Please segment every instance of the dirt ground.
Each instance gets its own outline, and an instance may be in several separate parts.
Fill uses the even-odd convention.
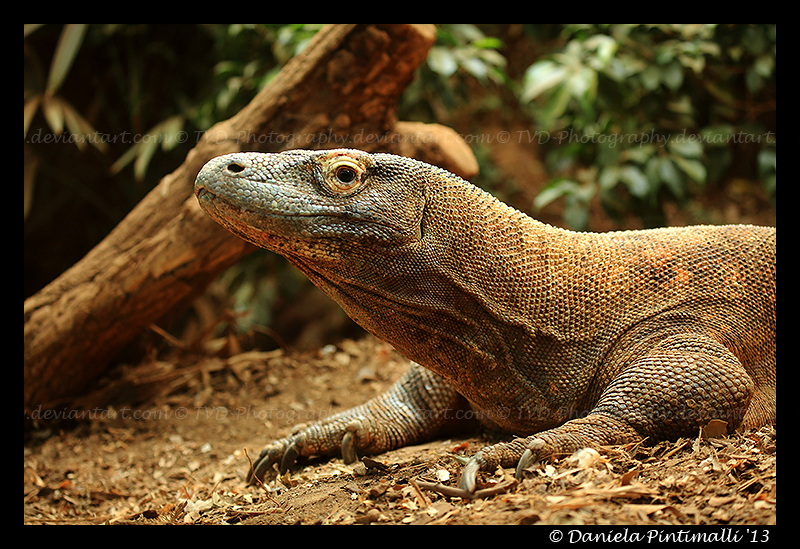
[[[289,434],[294,426],[360,403],[384,390],[402,373],[407,363],[387,345],[369,337],[325,347],[317,353],[249,352],[228,358],[184,357],[179,361],[162,361],[122,370],[107,387],[137,386],[141,395],[149,392],[146,404],[93,408],[73,428],[33,433],[24,444],[24,524],[429,524],[670,525],[771,525],[776,523],[776,429],[771,426],[729,437],[684,439],[659,444],[603,448],[536,466],[521,483],[513,483],[511,470],[499,471],[482,479],[491,494],[481,499],[461,499],[427,489],[426,482],[455,486],[465,457],[496,440],[482,433],[466,433],[465,437],[404,448],[346,466],[339,458],[308,463],[280,479],[272,478],[263,486],[247,486],[242,478],[266,441]]]

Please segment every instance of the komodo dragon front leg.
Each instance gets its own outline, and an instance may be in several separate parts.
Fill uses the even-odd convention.
[[[413,363],[404,375],[386,392],[361,405],[337,414],[304,428],[288,437],[270,443],[261,452],[252,471],[248,472],[248,482],[254,482],[253,473],[260,480],[277,466],[279,472],[284,473],[301,457],[341,455],[346,464],[357,460],[357,453],[373,455],[404,446],[429,440],[469,425],[462,412],[469,409],[467,402],[453,387],[439,376]]]

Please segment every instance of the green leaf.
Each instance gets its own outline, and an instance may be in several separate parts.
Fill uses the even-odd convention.
[[[45,96],[42,102],[42,112],[47,122],[54,134],[59,135],[63,133],[64,129],[64,118],[62,105],[62,101],[59,97]]]
[[[131,162],[134,161],[139,151],[138,144],[131,147],[126,151],[113,163],[109,169],[109,172],[113,175],[117,174],[127,165]]]
[[[427,62],[430,68],[435,72],[443,76],[448,77],[455,73],[458,67],[458,64],[452,52],[449,48],[438,46],[433,46],[428,55]]]
[[[661,80],[661,70],[659,66],[653,64],[645,68],[639,75],[640,80],[645,88],[651,91],[656,89],[660,86]]]
[[[143,179],[153,156],[160,146],[162,150],[168,151],[181,143],[181,133],[186,119],[180,115],[174,115],[160,122],[154,126],[134,145],[115,161],[111,168],[111,173],[115,174],[120,172],[126,165],[133,161],[135,178],[139,181]]]
[[[183,116],[179,115],[175,115],[168,118],[154,128],[154,130],[157,128],[162,137],[161,142],[162,151],[169,151],[173,149],[179,144],[181,143],[181,132],[182,132],[185,120]]]
[[[493,37],[486,37],[478,39],[471,42],[471,45],[476,48],[483,49],[494,50],[499,49],[503,47],[503,43],[500,39]]]
[[[568,83],[570,93],[573,97],[591,102],[593,102],[597,89],[597,72],[587,67],[585,67],[569,78]]]
[[[595,193],[595,185],[581,185],[574,181],[565,179],[558,179],[548,185],[534,200],[534,207],[539,211],[554,200],[565,197],[565,205],[563,213],[564,222],[573,229],[582,230],[588,225],[588,205]]]
[[[620,170],[620,179],[625,183],[631,194],[639,198],[643,198],[649,193],[650,185],[647,178],[644,174],[637,166],[627,165]]]
[[[563,115],[567,108],[572,97],[570,90],[565,84],[557,87],[555,91],[552,95],[542,113],[543,124],[546,126],[550,124],[556,119]]]
[[[558,179],[548,185],[538,194],[534,200],[534,207],[538,210],[540,210],[552,202],[561,197],[576,192],[580,187],[576,182],[564,179]]]
[[[453,34],[466,41],[471,42],[484,39],[486,37],[481,30],[475,25],[471,24],[450,24]]]
[[[681,134],[669,140],[667,147],[670,151],[684,158],[700,158],[703,154],[703,145],[699,137],[689,134]]]
[[[599,63],[603,66],[609,63],[617,52],[619,45],[612,37],[605,35],[595,35],[586,41],[586,46],[596,50],[597,53],[596,58]]]
[[[701,129],[701,135],[704,143],[711,147],[728,147],[728,140],[735,132],[736,130],[733,125],[723,124],[711,126]]]
[[[655,147],[649,144],[643,144],[638,146],[633,146],[624,150],[624,159],[632,161],[640,164],[644,164],[654,157]]]
[[[484,80],[487,76],[488,72],[488,68],[484,61],[475,57],[470,57],[465,59],[460,63],[471,75],[480,80]]]
[[[562,83],[568,75],[568,70],[563,66],[548,60],[536,62],[527,69],[523,79],[523,84],[521,96],[521,101],[526,102],[531,101],[537,97],[542,93]]]
[[[683,181],[681,176],[674,164],[669,158],[659,158],[657,173],[661,181],[663,181],[670,190],[672,194],[679,198],[683,197],[684,193]]]
[[[159,145],[159,144],[157,139],[149,139],[143,141],[138,144],[138,151],[133,166],[135,179],[138,181],[143,181],[149,164]]]
[[[757,70],[755,66],[748,68],[745,74],[745,81],[748,88],[751,92],[756,92],[760,90],[763,86],[764,81],[762,77]]]
[[[707,175],[706,169],[703,163],[697,160],[688,159],[680,156],[673,156],[672,159],[681,171],[685,173],[691,178],[697,182],[702,184],[705,183]]]
[[[102,152],[107,151],[107,144],[96,135],[96,131],[92,125],[69,103],[63,101],[62,108],[66,125],[70,133],[76,138],[75,143],[79,150],[84,151],[87,142]]]
[[[776,150],[772,149],[763,149],[758,154],[757,159],[759,170],[759,172],[763,173],[776,172]]]
[[[598,177],[598,181],[601,191],[607,191],[613,189],[620,180],[620,170],[618,166],[610,166],[603,169]]]
[[[775,59],[771,55],[765,54],[760,56],[756,61],[753,66],[754,71],[760,76],[764,78],[769,78],[773,71],[775,64]]]
[[[588,224],[589,215],[588,206],[584,203],[578,200],[568,199],[563,214],[564,221],[568,226],[574,230],[584,230]]]
[[[58,42],[50,67],[46,93],[52,95],[59,89],[71,67],[75,57],[79,50],[86,31],[87,25],[83,24],[68,24],[63,29]]]
[[[671,62],[661,70],[661,76],[663,81],[666,86],[673,90],[677,90],[683,84],[683,70],[680,64],[675,62]]]

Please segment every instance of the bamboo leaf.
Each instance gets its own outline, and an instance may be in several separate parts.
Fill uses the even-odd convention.
[[[46,92],[51,95],[55,93],[60,87],[69,71],[76,55],[79,50],[86,31],[87,25],[83,24],[68,24],[63,29],[58,42],[50,67]]]
[[[69,103],[63,101],[62,108],[67,128],[71,134],[75,135],[75,143],[78,148],[83,151],[87,142],[102,152],[106,152],[107,144],[97,136],[95,128]]]
[[[42,111],[45,118],[52,131],[57,135],[63,134],[64,126],[64,119],[62,105],[62,101],[60,98],[51,96],[44,96],[42,103]]]
[[[26,136],[32,120],[41,102],[42,98],[40,94],[35,94],[28,99],[24,104],[23,112],[24,122],[24,136]]]

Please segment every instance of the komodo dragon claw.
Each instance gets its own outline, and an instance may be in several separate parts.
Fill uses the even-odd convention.
[[[477,489],[477,473],[481,470],[487,471],[496,464],[501,465],[508,464],[510,460],[517,459],[512,456],[520,456],[516,462],[515,479],[522,481],[524,470],[541,458],[546,445],[545,441],[538,437],[533,437],[529,439],[518,439],[513,443],[501,443],[492,447],[487,447],[475,454],[463,469],[459,482],[459,487],[472,493]],[[506,455],[502,458],[498,457],[502,454]]]
[[[274,464],[281,460],[281,465],[283,465],[283,458],[285,455],[285,445],[274,444],[263,448],[255,463],[247,473],[246,480],[248,484],[257,484],[256,479],[263,479],[267,471],[273,468]]]
[[[247,483],[256,485],[256,478],[263,479],[267,472],[274,468],[278,464],[278,473],[283,474],[293,466],[299,457],[307,454],[304,450],[307,445],[307,438],[301,433],[273,443],[262,450],[253,468],[247,474]],[[342,436],[341,443],[341,453],[344,463],[349,464],[358,460],[357,449],[358,430],[363,429],[358,421],[351,421],[345,428],[347,429]],[[366,437],[363,432],[362,438]]]
[[[465,466],[461,474],[459,481],[459,487],[464,490],[471,493],[475,492],[477,485],[476,481],[477,473],[481,468],[481,462],[480,451],[474,456],[473,456]]]
[[[534,463],[534,454],[530,449],[526,449],[517,464],[515,471],[515,478],[520,481],[523,477],[523,473],[525,469]]]
[[[353,431],[349,431],[344,434],[342,441],[341,452],[344,463],[347,464],[353,463],[358,460],[355,444],[354,435]]]
[[[293,442],[286,449],[282,458],[279,470],[281,474],[285,473],[295,462],[300,453],[297,447],[297,444]]]
[[[545,441],[540,438],[536,437],[531,439],[516,465],[515,474],[515,478],[522,481],[524,470],[531,466],[540,457],[538,451],[545,447]]]

